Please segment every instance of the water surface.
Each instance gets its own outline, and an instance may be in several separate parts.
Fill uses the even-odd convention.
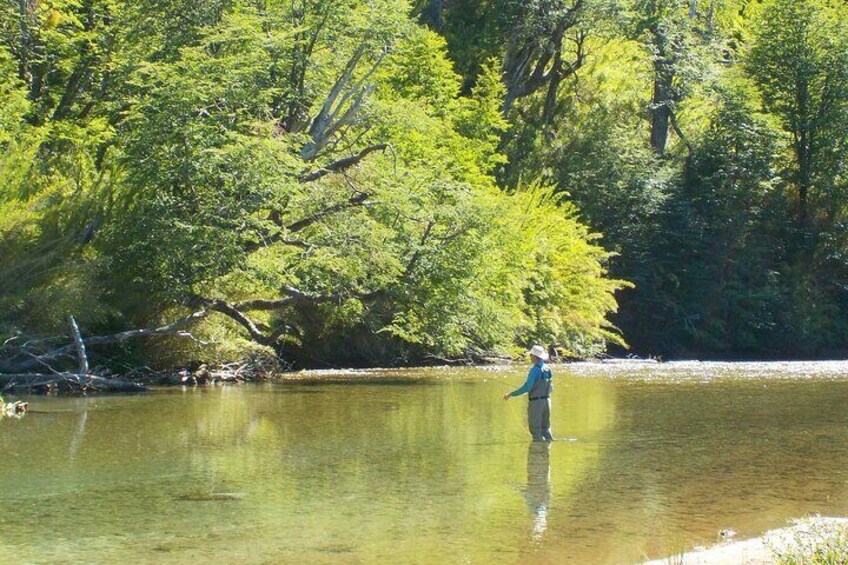
[[[502,393],[522,384],[524,367],[312,373],[286,384],[157,390],[141,396],[29,399],[34,412],[19,420],[0,419],[0,560],[33,563],[110,562],[161,563],[492,563],[628,564],[715,542],[720,529],[735,529],[740,537],[753,536],[809,513],[848,516],[848,362],[755,364],[673,363],[658,365],[579,364],[554,367],[553,432],[562,439],[549,447],[531,443],[525,428],[525,399],[501,400]]]

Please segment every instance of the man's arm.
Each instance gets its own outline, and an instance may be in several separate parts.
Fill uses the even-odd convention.
[[[541,373],[539,367],[534,365],[530,370],[524,384],[519,388],[511,392],[505,394],[503,398],[507,401],[510,397],[519,396],[529,392]]]

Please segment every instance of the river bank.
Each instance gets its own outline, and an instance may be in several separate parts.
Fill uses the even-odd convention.
[[[356,377],[409,371],[426,370],[513,367],[523,370],[527,367],[523,360],[504,357],[489,357],[462,363],[436,363],[413,366],[399,366],[356,368],[293,369],[272,359],[263,358],[216,364],[201,363],[167,370],[156,370],[144,367],[120,374],[112,374],[108,370],[84,375],[68,372],[16,374],[0,373],[0,390],[13,394],[72,394],[103,392],[143,392],[147,387],[194,386],[271,382],[290,382],[306,379],[339,377],[345,380]],[[610,358],[587,360],[560,360],[552,362],[555,370],[576,371],[583,374],[614,376],[635,375],[653,379],[669,376],[679,379],[681,373],[697,380],[708,375],[708,379],[731,378],[739,372],[751,377],[771,377],[802,379],[827,377],[845,372],[848,367],[848,360],[808,361],[719,361],[679,360],[661,361],[654,359],[624,358]]]
[[[812,517],[796,521],[792,526],[769,531],[759,537],[743,540],[725,542],[709,548],[700,548],[684,553],[646,562],[641,565],[778,565],[782,563],[844,563],[848,558],[848,518],[826,517]],[[830,556],[841,555],[841,561],[810,561],[813,554],[819,555],[826,551],[831,551]],[[803,555],[806,559],[801,561]]]

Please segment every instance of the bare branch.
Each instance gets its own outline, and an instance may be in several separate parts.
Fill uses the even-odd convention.
[[[345,94],[337,105],[330,117],[330,121],[337,121],[336,117],[339,111],[348,101],[352,96],[356,96],[359,100],[354,104],[358,106],[363,96],[368,94],[374,89],[368,82],[382,62],[386,54],[385,50],[380,53],[377,59],[371,67],[359,81],[351,88]]]
[[[70,324],[74,341],[74,345],[77,351],[79,360],[79,368],[78,375],[86,375],[89,371],[89,364],[85,349],[85,345],[78,325],[73,316],[69,316]]]
[[[235,306],[221,299],[213,299],[205,301],[210,309],[226,315],[244,327],[248,332],[253,340],[264,345],[272,345],[267,338],[252,320]]]
[[[312,121],[308,132],[312,140],[304,146],[300,156],[307,160],[313,159],[326,140],[322,143],[323,134],[332,119],[336,101],[351,79],[354,71],[365,51],[365,44],[360,44],[350,58],[328,94],[321,109]]]
[[[388,52],[384,48],[369,69],[365,72],[363,76],[354,82],[353,75],[366,51],[365,43],[359,45],[347,63],[331,89],[321,109],[312,121],[308,132],[311,140],[303,146],[299,156],[308,161],[314,160],[339,129],[350,124],[359,112],[363,102],[373,91],[375,87],[369,82]]]
[[[25,350],[21,350],[21,353],[30,358],[36,363],[42,366],[51,372],[51,373],[58,374],[60,373],[54,369],[51,365],[42,360],[35,354]]]
[[[86,345],[96,345],[119,342],[140,337],[148,337],[158,335],[185,335],[185,332],[177,331],[182,328],[208,316],[208,311],[204,310],[197,311],[174,322],[157,328],[144,328],[122,332],[108,336],[100,336],[83,339]]]

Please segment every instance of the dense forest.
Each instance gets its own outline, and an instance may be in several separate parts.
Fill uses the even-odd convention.
[[[68,316],[74,316],[93,350],[97,362],[114,370],[261,357],[280,359],[289,366],[400,364],[517,353],[532,342],[550,344],[567,357],[588,357],[610,351],[674,357],[814,357],[848,352],[848,4],[842,0],[150,0],[4,0],[0,7],[0,336],[0,371],[40,363],[32,353],[51,350],[50,336],[68,334]]]

